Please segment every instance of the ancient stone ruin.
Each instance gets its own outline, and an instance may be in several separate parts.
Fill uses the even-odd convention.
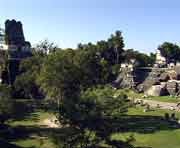
[[[2,68],[0,68],[0,82],[2,82],[7,81],[5,82],[11,84],[14,82],[15,78],[18,74],[19,73],[18,68],[19,70],[19,64],[22,59],[27,57],[31,56],[31,46],[30,42],[26,41],[24,36],[23,27],[22,23],[18,21],[12,20],[7,20],[5,23],[5,29],[0,29],[0,45],[1,59],[5,58],[4,54],[5,55],[7,55],[6,58],[8,58],[7,60],[9,61],[8,68],[8,72],[9,71],[7,75],[7,69],[5,70]],[[2,64],[2,61],[1,62]]]
[[[115,82],[114,83],[117,87],[122,88],[127,87],[125,88],[130,88],[138,92],[143,92],[148,95],[151,96],[173,95],[179,95],[180,93],[180,64],[178,63],[167,63],[167,61],[165,57],[163,57],[159,50],[157,50],[156,57],[156,61],[153,67],[140,67],[132,66],[132,64],[122,64],[119,75]]]

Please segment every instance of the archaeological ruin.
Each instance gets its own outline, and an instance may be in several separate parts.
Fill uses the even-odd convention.
[[[150,96],[174,95],[180,94],[180,63],[176,62],[170,62],[162,55],[160,50],[157,48],[156,55],[156,61],[152,67],[137,67],[135,63],[136,63],[136,59],[129,60],[129,63],[121,63],[121,66],[119,74],[117,78],[113,83],[113,86],[120,88],[128,88],[132,89],[137,92],[142,92]],[[0,63],[0,83],[4,83],[13,84],[17,75],[19,74],[18,68],[21,60],[32,55],[31,46],[30,42],[26,41],[23,30],[23,26],[21,22],[13,20],[7,20],[5,23],[5,29],[0,28],[0,56],[1,54]],[[8,66],[2,66],[6,64],[5,62],[7,58]]]
[[[0,59],[1,64],[0,71],[0,82],[6,81],[6,83],[11,84],[14,82],[16,76],[19,73],[18,68],[20,61],[25,58],[31,56],[31,46],[30,42],[26,41],[24,36],[23,27],[22,23],[18,21],[12,20],[7,20],[5,23],[5,29],[1,28],[0,29],[0,49],[1,61]],[[6,59],[8,61],[8,65],[6,69],[3,66],[3,64],[7,64],[5,63]]]
[[[151,96],[175,95],[179,95],[180,91],[180,63],[176,62],[177,61],[169,63],[168,63],[165,57],[163,56],[162,55],[160,50],[156,50],[156,61],[153,67],[137,67],[132,65],[134,64],[130,63],[122,64],[118,78],[116,79],[114,83],[117,87],[122,88],[129,88],[134,90],[138,92],[144,92],[146,95]]]

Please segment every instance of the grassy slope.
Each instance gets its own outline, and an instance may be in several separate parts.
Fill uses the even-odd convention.
[[[17,100],[16,103],[15,112],[15,116],[11,119],[8,122],[8,123],[12,128],[17,129],[19,130],[17,131],[23,132],[20,134],[16,133],[16,137],[11,138],[7,138],[4,140],[7,140],[14,144],[16,144],[23,147],[35,147],[39,148],[41,147],[52,148],[54,147],[51,141],[47,136],[46,131],[42,131],[41,128],[44,130],[44,127],[40,126],[41,123],[46,119],[51,117],[52,115],[52,113],[44,112],[46,111],[38,109],[34,110],[27,106],[30,104],[31,104],[32,100]],[[32,132],[31,130],[32,128]]]
[[[11,142],[24,147],[33,147],[31,146],[38,147],[54,148],[52,141],[49,138],[46,133],[37,132],[39,127],[39,123],[43,121],[46,118],[50,117],[51,115],[50,113],[42,111],[43,110],[36,110],[25,115],[21,118],[19,117],[9,121],[9,124],[13,126],[14,127],[22,126],[27,128],[32,126],[36,128],[37,131],[34,131],[26,137],[24,138],[18,138],[11,141]],[[180,146],[180,129],[176,129],[170,130],[166,129],[168,130],[159,130],[154,133],[150,133],[146,134],[134,132],[118,133],[114,133],[112,137],[115,139],[124,139],[128,138],[131,134],[133,134],[136,140],[134,143],[137,146],[149,146],[153,148],[179,148]],[[158,109],[154,111],[147,112],[143,112],[143,108],[138,107],[140,108],[130,108],[128,112],[128,115],[135,115],[146,116],[144,115],[151,116],[164,116],[164,113],[168,112],[171,113],[173,112],[165,110]],[[176,117],[180,118],[180,113],[176,113]],[[22,114],[23,112],[22,108],[19,108],[21,112]],[[138,126],[142,126],[144,125],[140,125]]]
[[[148,97],[148,99],[150,99],[163,102],[169,102],[176,103],[180,102],[180,97],[177,97],[177,98],[173,96],[162,96],[158,97],[152,96],[154,97]]]
[[[12,143],[16,144],[23,147],[38,147],[36,148],[44,147],[49,148],[54,147],[54,146],[51,140],[46,136],[49,136],[45,134],[39,130],[39,133],[37,129],[41,127],[39,126],[44,119],[51,117],[51,115],[50,113],[39,110],[30,114],[29,117],[23,120],[12,120],[8,123],[14,127],[23,126],[23,128],[27,128],[32,127],[36,130],[30,133],[32,134],[27,134],[29,135],[25,138],[19,138],[13,141]]]
[[[163,102],[170,102],[175,103],[180,102],[180,97],[170,96],[150,96],[144,99],[150,99]],[[142,93],[137,93],[131,90],[127,89],[121,89],[117,91],[120,91],[118,92],[124,91],[128,96],[132,98],[137,98],[135,99],[139,98],[143,98],[144,94]]]
[[[180,146],[180,129],[177,129],[173,130],[161,130],[157,131],[154,133],[150,133],[146,134],[138,133],[127,132],[122,134],[123,133],[117,133],[112,136],[115,139],[123,139],[123,140],[127,139],[130,135],[134,135],[134,136],[136,140],[133,144],[134,144],[137,146],[145,146],[155,148],[179,148]],[[144,113],[143,110],[143,108],[130,108],[128,114],[131,115],[145,115],[162,116],[167,112],[172,113],[171,111],[161,110],[152,111]],[[180,119],[180,113],[176,113],[177,117],[179,117]]]

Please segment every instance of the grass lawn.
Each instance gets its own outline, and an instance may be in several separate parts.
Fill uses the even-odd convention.
[[[27,117],[20,119],[12,119],[7,122],[12,126],[29,126],[34,125],[32,126],[38,125],[42,122],[44,122],[42,121],[50,117],[51,117],[52,114],[47,112],[45,112],[41,110],[37,110],[34,112],[30,113]]]
[[[42,148],[40,147],[47,148],[51,148],[55,147],[53,143],[49,138],[47,132],[39,126],[43,120],[44,120],[51,117],[52,114],[45,112],[41,110],[36,110],[38,111],[33,112],[27,117],[23,119],[19,120],[18,119],[16,120],[14,119],[9,121],[9,124],[14,128],[19,128],[21,132],[22,131],[23,131],[23,135],[26,135],[22,138],[20,137],[12,140],[11,143],[24,147],[28,147]]]
[[[24,147],[42,148],[53,148],[55,147],[53,143],[49,137],[49,129],[46,129],[46,127],[42,126],[41,125],[45,119],[52,117],[53,114],[40,109],[33,109],[28,105],[33,101],[29,100],[18,100],[16,101],[15,110],[15,116],[11,118],[8,122],[9,125],[16,131],[15,136],[11,137],[4,135],[4,140],[8,141],[13,144]],[[1,138],[1,134],[0,136]]]
[[[156,116],[164,116],[165,113],[170,113],[168,114],[174,113],[174,111],[172,111],[161,109],[155,109],[151,111],[145,112],[143,112],[143,109],[145,108],[141,107],[137,107],[135,108],[130,108],[128,109],[128,113],[126,114],[131,115],[141,115]],[[175,112],[176,116],[177,117],[180,119],[180,112]]]
[[[129,133],[121,134],[115,134],[112,136],[114,140],[115,139],[121,139],[125,140],[126,139],[131,135],[133,135],[135,137],[136,141],[132,143],[136,146],[143,146],[155,148],[179,148],[180,146],[180,130],[176,130],[172,131],[172,130],[170,131],[159,131],[155,133],[149,134]]]
[[[173,111],[169,111],[160,109],[155,109],[154,111],[144,112],[142,107],[138,107],[136,108],[130,108],[127,114],[132,119],[124,122],[124,126],[130,126],[130,130],[125,132],[113,133],[112,135],[112,139],[119,140],[126,140],[130,135],[134,135],[135,141],[132,143],[136,146],[143,146],[155,148],[180,148],[180,128],[169,128],[170,125],[158,118],[164,117],[164,113],[173,113]],[[20,146],[30,148],[28,147],[43,148],[54,148],[55,144],[52,141],[50,134],[54,134],[56,132],[62,132],[61,129],[57,131],[50,129],[50,130],[40,126],[40,124],[43,120],[52,116],[52,114],[44,111],[45,110],[35,110],[31,111],[23,107],[22,103],[17,109],[17,114],[13,119],[9,120],[9,124],[15,129],[17,130],[17,137],[13,137],[13,139],[9,138],[5,139],[12,143],[16,144]],[[146,129],[150,127],[154,127],[155,131],[146,133],[139,130]],[[176,112],[176,117],[180,118],[180,113]],[[118,125],[119,126],[121,125],[121,121]],[[136,119],[139,120],[140,121],[136,121]]]
[[[146,98],[144,99],[150,99],[163,102],[169,102],[176,103],[180,102],[180,97],[170,96],[149,96]],[[127,89],[121,89],[117,90],[117,93],[122,91],[126,93],[128,96],[129,97],[137,99],[139,98],[140,100],[140,98],[143,99],[144,93],[137,93],[131,90]]]
[[[112,138],[117,140],[120,139],[125,140],[131,135],[133,135],[135,139],[136,140],[132,143],[136,146],[143,146],[155,148],[179,148],[180,146],[180,129],[168,129],[166,130],[158,130],[152,133],[144,133],[132,132],[120,133],[116,133],[112,135]],[[165,112],[172,113],[172,111],[160,110],[160,109],[153,111],[143,113],[143,108],[130,108],[128,114],[131,115],[140,115],[145,116],[143,115],[152,116],[163,116]],[[176,113],[176,116],[180,118],[180,113]]]
[[[180,97],[177,97],[177,98],[173,96],[151,96],[146,99],[150,99],[163,102],[169,102],[176,103],[180,102]]]
[[[27,148],[31,147],[36,148],[54,148],[55,146],[52,142],[52,141],[47,138],[45,138],[37,136],[35,138],[35,136],[31,138],[32,137],[30,137],[26,139],[18,140],[14,142],[13,143],[19,146],[26,147],[24,148],[28,147]]]

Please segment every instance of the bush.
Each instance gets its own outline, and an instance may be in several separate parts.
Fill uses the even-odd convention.
[[[0,85],[0,121],[2,125],[6,120],[8,120],[13,111],[13,106],[14,104],[12,99],[11,98],[11,88],[9,86],[5,85]]]
[[[169,121],[170,118],[169,113],[165,113],[164,118],[165,116],[165,120]]]

